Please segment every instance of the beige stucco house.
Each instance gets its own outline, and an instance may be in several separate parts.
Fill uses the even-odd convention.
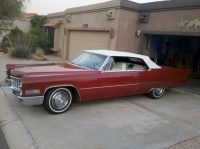
[[[71,60],[78,54],[85,49],[104,49],[126,51],[148,55],[154,60],[154,51],[156,47],[163,44],[168,40],[170,43],[170,50],[167,62],[169,66],[185,68],[189,68],[191,71],[200,72],[200,67],[195,63],[199,63],[200,47],[200,0],[179,0],[163,1],[141,4],[126,0],[113,0],[107,2],[86,6],[68,9],[62,12],[54,13],[48,15],[48,23],[43,26],[48,26],[51,30],[53,29],[54,43],[53,50],[59,50],[61,55],[67,60]]]

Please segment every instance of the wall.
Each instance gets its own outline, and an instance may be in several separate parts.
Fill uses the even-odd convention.
[[[189,31],[184,27],[179,29],[176,27],[178,23],[180,23],[182,18],[184,17],[184,20],[192,21],[195,19],[200,19],[199,15],[200,9],[188,9],[186,10],[176,10],[166,11],[152,12],[150,13],[149,22],[147,23],[140,23],[140,26],[139,24],[138,29],[145,31],[163,31],[180,32],[196,32],[194,28],[190,28]]]
[[[21,19],[19,20],[15,20],[14,22],[14,26],[18,27],[18,28],[24,32],[28,33],[29,32],[31,28],[31,24],[30,20],[27,20]]]
[[[66,22],[65,28],[68,30],[78,30],[97,30],[99,31],[104,30],[108,30],[108,31],[112,28],[113,28],[117,31],[118,30],[119,14],[120,10],[119,9],[115,9],[115,19],[112,20],[108,20],[106,15],[107,11],[107,10],[96,11],[88,12],[75,13],[71,15],[71,20],[70,22]],[[116,41],[117,33],[114,38],[110,38],[109,41],[109,49],[111,50],[115,50],[116,46]],[[65,45],[67,51],[67,43],[69,36],[69,31],[68,31],[65,37],[66,40]],[[88,24],[88,28],[84,28],[83,25],[84,24]],[[68,53],[65,53],[65,57],[66,55]]]
[[[117,33],[116,50],[125,51],[131,52],[138,53],[138,49],[139,41],[140,38],[136,36],[136,33],[138,25],[138,12],[129,11],[127,10],[122,10],[121,8],[119,18],[119,23]]]

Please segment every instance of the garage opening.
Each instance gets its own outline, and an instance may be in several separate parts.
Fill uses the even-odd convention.
[[[144,55],[148,55],[155,63],[156,61],[156,55],[155,51],[158,46],[162,46],[166,42],[170,42],[169,51],[165,64],[167,66],[173,67],[176,68],[185,68],[190,70],[190,77],[193,78],[199,78],[200,80],[200,37],[198,36],[193,36],[165,35],[154,35],[146,34],[145,37],[145,44],[143,52]]]
[[[78,55],[84,50],[88,50],[103,49],[109,49],[109,31],[70,31],[69,49],[69,52],[68,59],[71,60],[73,59]]]

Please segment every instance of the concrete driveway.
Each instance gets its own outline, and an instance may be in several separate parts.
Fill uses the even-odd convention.
[[[153,100],[143,95],[134,96],[122,98],[118,98],[93,102],[83,103],[74,103],[67,112],[59,115],[51,115],[44,110],[42,106],[30,107],[24,106],[19,102],[17,98],[12,95],[10,89],[5,87],[0,91],[6,94],[2,100],[0,100],[0,119],[2,122],[2,130],[3,130],[9,145],[10,149],[23,148],[30,147],[28,148],[50,149],[61,148],[74,149],[161,149],[170,146],[179,142],[200,134],[200,107],[200,96],[174,89],[168,90],[162,98],[157,100]]]

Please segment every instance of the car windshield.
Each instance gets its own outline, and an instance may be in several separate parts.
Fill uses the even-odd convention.
[[[77,57],[73,60],[70,62],[72,63],[79,66],[88,68],[92,69],[99,70],[105,61],[107,57],[102,55],[96,54],[95,53],[83,52],[82,54]]]

